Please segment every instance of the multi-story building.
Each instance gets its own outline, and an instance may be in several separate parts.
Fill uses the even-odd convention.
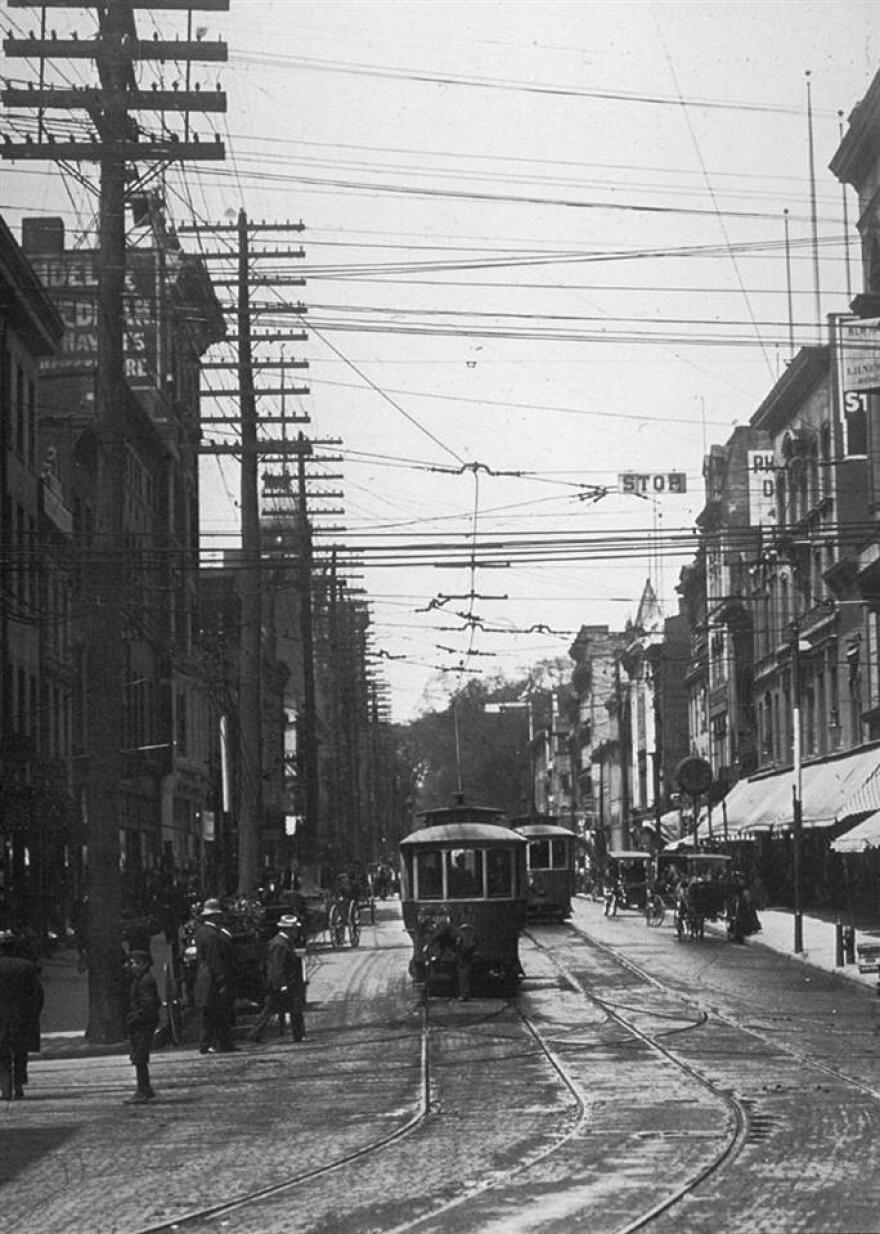
[[[623,688],[620,654],[626,640],[626,634],[612,632],[605,626],[582,626],[568,653],[576,664],[572,673],[572,684],[578,705],[578,721],[574,736],[574,781],[577,797],[577,810],[583,816],[586,834],[592,835],[597,853],[629,847],[629,810],[630,796],[627,764],[629,747],[628,714]]]
[[[72,686],[70,569],[72,528],[68,495],[60,476],[55,455],[41,437],[39,363],[58,352],[64,325],[6,224],[0,219],[0,514],[0,537],[3,583],[0,598],[0,926],[25,922],[40,931],[62,923],[51,915],[60,911],[69,892],[67,854],[76,841],[71,769]]]
[[[123,777],[119,790],[121,856],[131,887],[143,885],[146,873],[197,872],[203,811],[208,794],[211,729],[201,659],[195,640],[199,542],[198,494],[199,374],[201,354],[226,333],[222,312],[200,259],[184,254],[159,212],[126,255],[125,338],[125,496],[122,531],[126,552],[126,580],[120,603],[123,634]],[[89,684],[82,660],[90,618],[85,583],[100,481],[95,406],[95,368],[97,352],[98,252],[67,248],[61,219],[32,219],[23,223],[23,248],[66,325],[60,350],[41,364],[40,432],[62,488],[71,494],[75,546],[73,653],[80,666],[74,700],[74,790],[85,800],[90,759],[101,755],[92,749],[83,704]]]

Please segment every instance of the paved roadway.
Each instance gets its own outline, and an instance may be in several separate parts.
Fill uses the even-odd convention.
[[[190,1227],[273,1234],[425,1230],[508,1234],[622,1231],[735,1144],[723,1166],[643,1228],[656,1231],[846,1234],[880,1232],[880,1193],[873,1146],[880,1136],[876,978],[834,970],[834,926],[805,921],[806,958],[791,958],[792,918],[767,912],[762,938],[738,948],[716,933],[701,944],[677,943],[668,924],[652,931],[634,914],[606,920],[598,904],[580,899],[574,920],[599,947],[565,927],[540,927],[522,944],[526,976],[518,1005],[529,1021],[498,1000],[431,1004],[429,1106],[421,1108],[425,1061],[420,1006],[406,978],[407,951],[396,904],[384,906],[358,951],[321,949],[312,959],[306,1043],[244,1045],[239,1055],[201,1058],[191,1048],[161,1050],[154,1059],[155,1105],[125,1107],[133,1073],[124,1052],[84,1053],[76,1037],[51,1034],[44,1056],[34,1061],[27,1100],[0,1107],[0,1208],[4,1233],[140,1231],[256,1189],[283,1188],[258,1205],[232,1210]],[[81,986],[63,987],[46,974],[71,1017]]]

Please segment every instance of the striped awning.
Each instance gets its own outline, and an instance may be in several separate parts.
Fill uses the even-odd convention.
[[[859,853],[880,847],[880,811],[876,811],[831,842],[831,850],[840,853]]]
[[[880,807],[880,749],[874,747],[804,765],[801,777],[801,809],[803,826],[807,829],[829,827],[855,811],[847,809],[852,801],[869,800],[868,785],[873,784],[871,791],[877,793],[876,806],[864,805],[859,813]],[[735,838],[770,830],[784,832],[793,826],[794,802],[794,778],[792,768],[785,771],[739,781],[713,811],[713,830],[716,836],[722,835],[725,815],[728,836]],[[703,822],[700,829],[701,835],[707,825]]]
[[[837,821],[842,821],[853,816],[880,811],[880,755],[878,755],[877,763],[873,771],[865,781],[843,802],[836,815]]]

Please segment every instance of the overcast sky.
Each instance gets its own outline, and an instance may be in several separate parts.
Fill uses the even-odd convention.
[[[305,259],[284,267],[307,278],[306,288],[279,288],[271,302],[305,301],[309,339],[284,346],[288,359],[309,359],[308,397],[286,399],[285,410],[309,413],[311,436],[342,438],[344,480],[320,486],[344,489],[344,516],[315,516],[318,543],[365,548],[362,578],[374,619],[374,647],[385,676],[394,718],[407,718],[475,673],[518,672],[540,659],[564,654],[582,623],[623,627],[649,577],[672,613],[681,561],[666,543],[677,532],[686,544],[701,504],[704,449],[749,419],[791,357],[784,213],[788,209],[795,345],[819,341],[812,236],[805,72],[812,74],[821,314],[844,311],[849,303],[842,189],[827,170],[846,118],[878,70],[876,5],[869,1],[629,3],[576,0],[355,0],[233,0],[229,15],[198,14],[203,38],[228,41],[230,64],[194,72],[206,90],[219,80],[230,101],[218,129],[228,148],[225,164],[192,164],[168,173],[165,196],[174,222],[232,220],[242,206],[254,220],[303,219]],[[93,243],[95,198],[49,164],[4,164],[0,208],[15,232],[22,213],[61,213],[76,242]],[[236,540],[238,475],[234,459],[203,462],[203,543],[213,549]],[[688,492],[645,501],[618,491],[624,471],[687,473]],[[184,32],[185,18],[146,11],[137,15],[141,34]],[[59,33],[92,29],[87,11],[52,16]],[[183,80],[182,65],[142,68],[142,82]],[[489,538],[493,568],[469,569],[471,548]],[[858,287],[854,200],[849,198],[850,279]],[[19,34],[39,18],[3,8],[6,27]],[[71,81],[91,80],[86,62],[64,63]],[[6,59],[3,72],[16,81],[29,76],[26,66]],[[270,327],[291,319],[268,315],[256,324]],[[215,122],[205,116],[194,126],[207,135]],[[277,400],[266,397],[259,409],[277,413]]]

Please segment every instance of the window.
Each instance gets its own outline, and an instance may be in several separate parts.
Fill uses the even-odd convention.
[[[551,867],[555,869],[563,869],[568,867],[568,842],[562,838],[554,838],[551,842]]]
[[[187,697],[185,691],[178,691],[177,696],[176,719],[176,744],[178,754],[186,756],[188,748],[188,728]]]
[[[532,840],[529,844],[529,868],[532,870],[550,868],[551,862],[550,842],[546,839]]]
[[[446,851],[446,874],[449,899],[465,899],[483,896],[483,852],[471,849],[457,849]]]
[[[513,855],[509,849],[491,849],[486,853],[487,875],[487,888],[489,898],[510,898],[513,894]]]
[[[442,854],[438,851],[418,852],[415,861],[415,886],[414,890],[415,898],[420,900],[443,899],[443,894],[441,858]]]

